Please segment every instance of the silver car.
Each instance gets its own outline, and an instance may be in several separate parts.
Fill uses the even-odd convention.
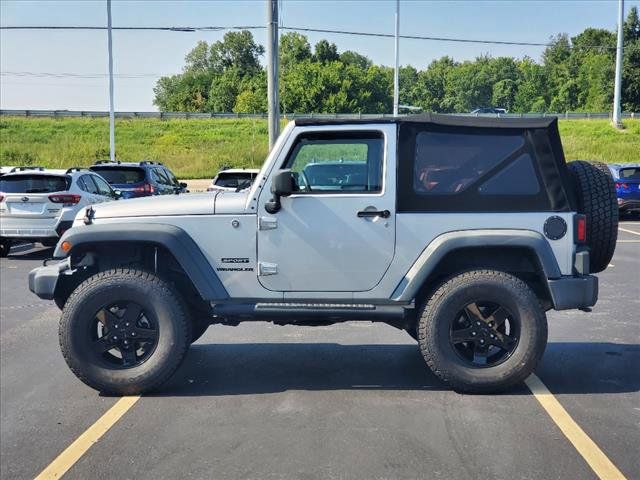
[[[118,195],[101,176],[90,171],[76,168],[65,170],[55,170],[38,167],[16,167],[0,177],[0,256],[7,257],[12,244],[19,241],[39,242],[46,246],[54,246],[64,232],[70,228],[78,211],[90,204],[100,203],[116,199]]]

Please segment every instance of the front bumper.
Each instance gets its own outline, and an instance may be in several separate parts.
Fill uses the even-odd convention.
[[[564,276],[558,279],[548,280],[548,284],[553,304],[554,310],[562,310],[593,307],[596,303],[598,298],[598,277],[591,275],[581,275],[579,276]]]
[[[66,271],[71,269],[70,258],[68,258],[56,264],[41,266],[30,271],[28,278],[29,290],[42,299],[50,300],[54,298],[55,291],[60,275]]]

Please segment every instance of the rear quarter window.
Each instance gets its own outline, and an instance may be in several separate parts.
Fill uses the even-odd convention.
[[[70,177],[61,175],[5,175],[0,178],[0,191],[7,193],[50,193],[64,191],[69,189],[71,182]]]
[[[416,138],[416,146],[414,166],[413,186],[416,193],[423,195],[429,195],[456,194],[464,191],[477,180],[523,147],[524,143],[523,137],[519,135],[498,135],[449,133],[445,132],[420,132]]]

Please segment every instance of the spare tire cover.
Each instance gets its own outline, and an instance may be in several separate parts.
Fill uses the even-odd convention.
[[[595,274],[606,269],[614,253],[618,232],[618,209],[615,185],[608,167],[604,164],[596,162],[574,161],[567,164],[573,179],[578,203],[578,212],[587,215],[587,244],[590,249],[590,271]]]

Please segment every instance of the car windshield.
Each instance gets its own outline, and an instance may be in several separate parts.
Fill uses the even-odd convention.
[[[70,182],[69,177],[60,175],[26,175],[6,175],[0,178],[0,191],[7,193],[49,193],[69,190]]]
[[[640,180],[640,167],[631,167],[629,168],[624,168],[620,169],[619,174],[621,180]]]
[[[219,173],[215,182],[216,186],[232,188],[236,188],[242,185],[249,185],[255,176],[255,174],[250,172],[223,172]]]
[[[145,173],[144,169],[136,167],[127,167],[95,166],[90,169],[98,173],[111,184],[135,184],[144,181],[145,177]]]

